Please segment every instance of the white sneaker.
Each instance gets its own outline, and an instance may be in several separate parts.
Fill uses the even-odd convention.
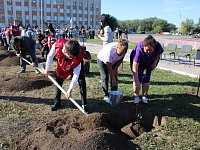
[[[134,104],[139,104],[139,100],[140,102],[139,98],[135,98],[134,100]]]
[[[103,100],[107,102],[108,103],[110,103],[110,100],[108,96],[105,96]]]
[[[148,99],[146,97],[142,97],[142,101],[144,104],[148,104]]]

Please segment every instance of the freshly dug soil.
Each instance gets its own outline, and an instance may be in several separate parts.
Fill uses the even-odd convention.
[[[135,145],[129,142],[128,138],[120,132],[110,128],[106,121],[105,116],[99,113],[94,113],[87,116],[80,116],[70,115],[63,117],[58,117],[50,121],[41,127],[37,128],[32,134],[24,139],[20,144],[21,145],[20,149],[29,150],[65,150],[69,149],[78,150],[116,150],[135,149]]]
[[[0,61],[0,66],[5,66],[9,67],[14,66],[18,66],[19,64],[19,57],[15,56],[11,56],[7,57],[4,59]]]
[[[12,76],[7,77],[7,76],[1,79],[2,80],[2,84],[0,85],[0,89],[3,91],[29,91],[35,89],[39,89],[43,88],[47,86],[51,86],[52,84],[53,83],[43,76],[40,76],[32,72],[32,74],[25,75],[25,74],[20,75]]]

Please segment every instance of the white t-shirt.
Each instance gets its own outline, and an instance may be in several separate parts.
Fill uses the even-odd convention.
[[[103,41],[103,45],[105,45],[109,43],[113,42],[113,37],[114,35],[110,27],[111,26],[108,26],[104,27],[104,37],[101,37],[101,38]]]
[[[104,46],[99,52],[97,56],[98,59],[102,61],[106,64],[108,62],[113,64],[117,62],[123,58],[124,56],[125,55],[121,55],[121,56],[117,54],[116,50],[117,48],[117,44],[119,43],[115,42],[113,43],[109,43]]]

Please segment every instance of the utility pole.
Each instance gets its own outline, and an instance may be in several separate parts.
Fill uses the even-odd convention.
[[[41,0],[41,32],[43,35],[43,0]]]

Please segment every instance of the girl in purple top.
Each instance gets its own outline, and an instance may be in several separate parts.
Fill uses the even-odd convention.
[[[133,87],[134,99],[134,103],[137,104],[139,103],[139,98],[140,84],[142,84],[142,99],[143,103],[148,103],[147,94],[148,94],[149,84],[151,73],[156,67],[160,58],[160,55],[163,51],[163,49],[159,42],[158,42],[150,35],[143,40],[145,41],[140,42],[132,51],[130,57],[131,71],[132,69],[133,75]]]

